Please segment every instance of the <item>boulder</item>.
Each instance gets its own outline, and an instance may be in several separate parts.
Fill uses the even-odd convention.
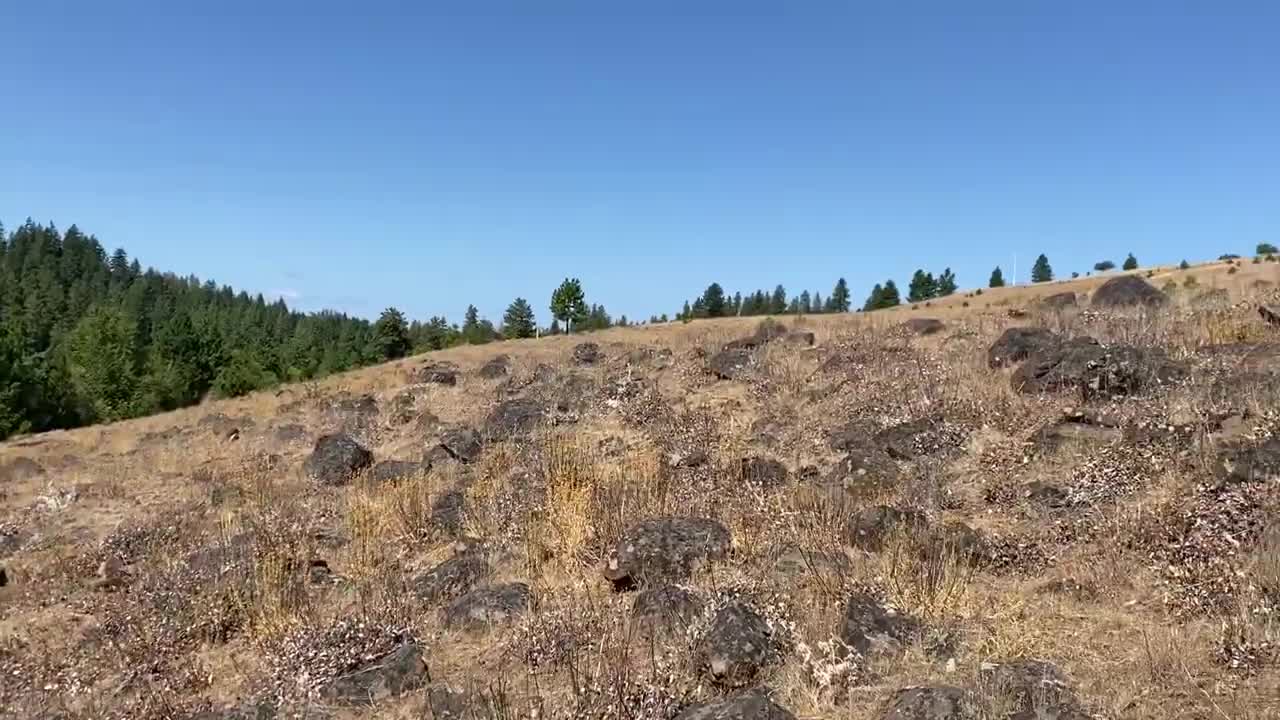
[[[507,583],[475,589],[459,597],[446,608],[444,615],[445,627],[472,630],[482,629],[511,620],[527,611],[532,601],[532,593],[525,583]]]
[[[1053,294],[1046,297],[1041,300],[1041,305],[1051,310],[1060,310],[1077,306],[1077,299],[1074,292],[1067,291]]]
[[[0,587],[5,587],[8,583],[8,576],[6,571],[4,567],[0,565]]]
[[[1280,327],[1280,306],[1259,305],[1258,311],[1261,318],[1267,323],[1275,327]]]
[[[590,365],[595,364],[601,357],[600,347],[596,343],[590,342],[585,342],[577,345],[573,348],[572,354],[573,360],[576,364],[583,365]]]
[[[416,643],[406,643],[392,652],[335,679],[322,690],[322,696],[329,701],[340,704],[370,706],[386,698],[399,697],[422,686],[428,674],[421,646]]]
[[[983,663],[979,671],[979,683],[985,695],[994,699],[994,704],[1003,709],[1008,720],[1085,720],[1090,717],[1080,706],[1073,690],[1057,667],[1050,663],[1038,660],[1018,659],[1008,661]]]
[[[895,656],[901,654],[905,647],[922,629],[918,622],[882,605],[870,593],[856,592],[846,601],[844,613],[836,633],[845,646],[865,657],[875,654]]]
[[[708,368],[710,372],[720,379],[733,380],[743,377],[755,362],[752,350],[747,348],[731,348],[727,348],[715,354],[708,362]]]
[[[1089,371],[1090,364],[1102,359],[1107,351],[1092,338],[1086,336],[1074,338],[1055,347],[1039,351],[1029,357],[1013,374],[1010,381],[1014,390],[1029,394],[1049,392],[1080,386]]]
[[[463,463],[470,463],[478,459],[483,447],[483,443],[480,434],[471,428],[463,427],[455,427],[445,431],[441,434],[438,446],[444,450],[448,457]]]
[[[698,596],[682,588],[672,585],[665,585],[659,587],[643,590],[637,593],[632,605],[631,616],[633,622],[638,624],[640,628],[651,636],[660,634],[681,635],[694,621],[702,611],[703,603]]]
[[[510,371],[510,357],[504,354],[496,356],[483,364],[478,371],[478,375],[484,379],[499,379],[508,375]]]
[[[1018,363],[1034,354],[1046,352],[1057,347],[1061,339],[1047,328],[1033,327],[1013,327],[1005,330],[1001,335],[990,347],[987,354],[989,367],[996,368]]]
[[[903,689],[894,694],[881,718],[883,720],[973,720],[978,717],[971,694],[961,688],[949,686],[922,686]]]
[[[422,383],[452,386],[456,385],[459,372],[457,367],[451,363],[431,362],[421,367],[417,376],[418,382]]]
[[[1137,348],[1126,346],[1109,347],[1100,357],[1088,363],[1081,376],[1081,387],[1085,400],[1104,399],[1135,394],[1150,387],[1175,383],[1187,375],[1184,366],[1167,358],[1163,352],[1155,348]]]
[[[432,526],[446,535],[458,535],[463,529],[463,510],[465,502],[465,494],[457,489],[453,489],[439,495],[433,500],[432,505],[430,519]]]
[[[434,603],[454,599],[471,591],[474,587],[491,574],[491,568],[481,552],[477,550],[465,550],[415,578],[410,582],[417,597],[429,603]]]
[[[945,326],[943,322],[935,318],[916,317],[906,321],[903,325],[907,330],[918,335],[930,335],[935,334],[943,330]]]
[[[869,551],[881,551],[893,534],[901,532],[913,535],[926,529],[929,523],[923,513],[915,510],[902,510],[886,505],[879,505],[864,509],[851,515],[847,520],[845,538],[854,547]]]
[[[1168,301],[1164,293],[1153,286],[1141,277],[1134,275],[1121,275],[1109,279],[1093,293],[1091,304],[1100,307],[1157,306],[1164,305]]]
[[[430,465],[426,463],[394,460],[385,460],[374,464],[368,473],[368,478],[377,483],[392,483],[404,479],[424,474],[430,470]]]
[[[733,601],[718,611],[696,649],[697,664],[715,683],[730,687],[741,687],[751,684],[766,666],[777,660],[780,653],[771,628],[761,616],[743,602]]]
[[[773,702],[770,698],[771,691],[767,688],[754,688],[732,694],[724,698],[687,706],[676,715],[674,720],[795,720],[795,716],[789,711]]]
[[[724,558],[731,548],[730,533],[722,524],[710,519],[686,517],[666,517],[641,522],[629,528],[611,550],[604,569],[604,576],[620,588],[651,585],[687,579],[699,564]]]
[[[776,459],[765,457],[752,456],[741,459],[739,467],[739,475],[742,481],[756,485],[766,489],[776,489],[786,484],[789,477],[789,472],[786,466]]]
[[[347,483],[356,475],[372,464],[373,458],[371,453],[347,434],[337,433],[322,436],[317,440],[313,451],[304,463],[304,472],[311,479],[327,485],[341,485]]]
[[[531,398],[517,398],[502,402],[490,413],[485,423],[485,438],[491,442],[526,438],[543,420],[545,413],[543,404]]]

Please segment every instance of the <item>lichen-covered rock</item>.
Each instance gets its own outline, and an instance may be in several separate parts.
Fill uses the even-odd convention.
[[[855,592],[846,602],[845,609],[837,633],[844,645],[865,657],[873,654],[898,655],[918,633],[921,627],[918,622],[882,605],[872,596],[864,592]]]
[[[1034,354],[1053,349],[1061,342],[1057,335],[1045,328],[1035,327],[1013,327],[1005,330],[989,349],[987,354],[989,367],[995,368],[1018,363]]]
[[[1153,286],[1144,279],[1135,275],[1123,275],[1109,279],[1093,293],[1091,305],[1103,307],[1159,306],[1167,303],[1167,298],[1163,292]]]
[[[485,436],[491,443],[527,437],[544,419],[545,411],[543,404],[531,398],[517,398],[502,402],[490,413],[485,423]]]
[[[372,463],[372,454],[349,435],[340,433],[321,436],[317,441],[311,454],[304,463],[304,472],[312,479],[327,485],[341,485],[346,483]]]
[[[696,649],[699,666],[714,683],[731,687],[741,687],[751,684],[765,667],[778,659],[779,647],[772,630],[764,618],[744,603],[734,600],[719,610]]]
[[[1010,381],[1014,390],[1029,394],[1048,392],[1079,387],[1087,375],[1091,364],[1100,360],[1106,355],[1106,350],[1091,337],[1077,337],[1051,348],[1039,351],[1029,357],[1013,374]]]
[[[595,364],[601,357],[600,347],[596,343],[590,342],[584,342],[575,346],[572,353],[574,362],[580,365],[590,365]]]
[[[373,705],[384,698],[396,697],[421,687],[427,676],[427,670],[421,646],[415,643],[406,643],[394,651],[334,680],[322,690],[322,696],[333,702],[348,705]]]
[[[420,383],[445,385],[450,386],[456,385],[459,372],[457,367],[451,363],[432,362],[425,365],[419,370],[417,378]]]
[[[775,459],[766,457],[753,456],[741,459],[739,467],[739,474],[742,481],[754,484],[766,489],[774,489],[785,485],[789,477],[789,472],[785,465]]]
[[[710,519],[682,517],[667,517],[642,522],[629,528],[611,550],[604,569],[605,577],[620,587],[643,586],[685,580],[700,563],[722,559],[730,550],[730,533],[722,524]]]
[[[1186,370],[1182,364],[1172,361],[1161,350],[1154,348],[1141,349],[1127,346],[1108,347],[1100,357],[1087,364],[1080,381],[1085,400],[1106,399],[1135,394],[1147,388],[1174,383],[1186,376]]]
[[[702,600],[696,595],[682,588],[672,585],[665,585],[659,587],[643,590],[637,593],[632,605],[631,615],[632,621],[638,625],[642,632],[650,634],[663,634],[682,635],[700,614],[703,606]]]
[[[482,629],[508,621],[527,611],[532,601],[532,593],[525,583],[507,583],[475,589],[459,597],[445,609],[444,618],[446,627],[473,630]]]
[[[975,720],[979,717],[971,694],[961,688],[948,686],[923,686],[902,689],[895,693],[881,719],[886,720]]]
[[[713,356],[708,362],[709,371],[720,379],[733,380],[743,377],[755,363],[753,351],[747,348],[726,348]]]
[[[390,483],[424,474],[430,470],[430,464],[418,462],[394,460],[386,460],[375,463],[368,472],[369,479],[378,483]]]
[[[438,447],[444,450],[448,457],[463,463],[470,463],[475,461],[479,456],[483,448],[483,442],[480,434],[471,428],[463,427],[456,427],[447,430],[442,433],[439,440]]]
[[[709,701],[688,706],[675,716],[675,720],[795,720],[795,716],[789,711],[773,702],[770,697],[771,691],[767,688],[753,688],[732,694],[722,699]]]
[[[983,690],[983,695],[992,698],[994,705],[1004,709],[1007,720],[1085,720],[1090,716],[1081,709],[1074,691],[1058,668],[1051,663],[1029,659],[1017,659],[1008,661],[982,663],[979,673],[979,684]]]
[[[508,375],[510,371],[510,357],[504,354],[496,356],[485,363],[481,366],[477,373],[482,379],[499,379]]]
[[[417,597],[429,603],[434,603],[453,599],[469,592],[479,583],[491,575],[491,568],[481,552],[477,550],[466,550],[448,559],[426,572],[414,578],[411,583]]]

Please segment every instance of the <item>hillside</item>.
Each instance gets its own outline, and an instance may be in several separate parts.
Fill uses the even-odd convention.
[[[873,313],[675,323],[450,349],[136,420],[22,437],[0,447],[0,717],[24,718],[512,718],[851,719],[1280,717],[1280,330],[1262,321],[1256,307],[1280,298],[1280,264],[1243,261],[1131,272],[1167,294],[1160,307],[1097,307],[1088,301],[1108,276],[974,292]]]

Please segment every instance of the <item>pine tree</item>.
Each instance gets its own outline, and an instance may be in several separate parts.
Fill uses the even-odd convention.
[[[881,284],[876,284],[871,291],[863,307],[863,311],[872,311],[880,308],[883,298],[883,288]]]
[[[1259,243],[1256,247],[1256,255],[1263,256],[1276,255],[1280,253],[1275,244],[1263,242],[1265,243]]]
[[[1122,269],[1126,271],[1133,270],[1138,268],[1138,261],[1132,253],[1129,253],[1122,266]]]
[[[686,300],[681,311],[677,316],[677,319],[684,321],[692,319],[692,310],[689,302]]]
[[[411,347],[407,324],[404,315],[394,307],[390,307],[383,311],[374,327],[374,350],[377,356],[384,361],[398,359],[406,356]]]
[[[880,299],[879,308],[889,308],[897,306],[901,303],[898,289],[892,278],[885,282]]]
[[[829,309],[834,312],[848,312],[850,308],[850,295],[847,283],[844,277],[840,277],[837,282],[828,301]]]
[[[954,274],[949,267],[944,269],[943,273],[938,278],[935,289],[934,297],[946,297],[957,291],[957,284]]]
[[[786,289],[780,284],[776,286],[771,298],[768,313],[773,314],[781,314],[786,313],[788,306]]]
[[[936,291],[936,282],[931,273],[925,273],[922,269],[917,269],[913,275],[909,284],[908,297],[908,302],[921,302],[933,298]]]
[[[1179,267],[1180,270],[1186,270],[1190,268],[1190,265],[1187,260],[1183,259],[1180,264]]]
[[[742,314],[743,299],[740,292],[735,292],[732,302],[732,307],[730,312],[734,317]]]
[[[1093,269],[1098,272],[1105,272],[1113,269],[1116,267],[1115,263],[1109,260],[1103,260],[1105,261],[1100,261],[1094,264]]]
[[[77,323],[69,338],[68,357],[71,380],[77,395],[86,402],[87,419],[113,421],[137,415],[140,385],[135,346],[136,328],[120,310],[98,305]]]
[[[807,313],[811,312],[812,299],[810,294],[807,290],[802,292],[796,300],[799,307],[799,312],[803,313]]]
[[[469,305],[464,316],[464,321],[461,331],[462,338],[468,344],[485,344],[494,340],[497,332],[490,321],[480,319],[477,308],[473,305]]]
[[[1031,280],[1035,283],[1048,282],[1053,280],[1053,272],[1046,255],[1041,253],[1035,262],[1031,271]]]
[[[810,307],[810,312],[813,314],[818,314],[826,312],[828,310],[827,306],[823,301],[819,293],[815,290]]]
[[[1005,287],[1005,282],[1000,268],[998,265],[992,272],[989,281],[988,287],[990,288]]]
[[[707,317],[716,318],[725,316],[726,312],[724,292],[721,286],[717,283],[713,282],[707,288],[702,296],[703,304]]]
[[[533,337],[536,333],[536,319],[532,308],[525,299],[517,297],[508,307],[503,318],[502,334],[508,339]]]
[[[564,323],[566,331],[571,333],[576,324],[586,319],[588,311],[583,290],[580,281],[576,278],[566,278],[558,288],[554,291],[551,299],[550,308],[554,317]]]

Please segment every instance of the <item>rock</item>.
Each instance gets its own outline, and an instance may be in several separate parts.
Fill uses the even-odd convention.
[[[474,430],[466,427],[454,427],[443,432],[440,437],[439,447],[443,449],[449,457],[463,463],[470,463],[475,461],[481,453],[483,446],[480,434]]]
[[[753,352],[746,348],[726,348],[713,356],[708,362],[708,368],[712,374],[721,379],[734,380],[743,377],[755,362]]]
[[[1219,452],[1214,468],[1214,474],[1220,485],[1231,483],[1257,483],[1274,481],[1280,478],[1280,434],[1257,444],[1248,444],[1226,447]]]
[[[989,349],[987,354],[989,367],[996,368],[1018,363],[1034,354],[1044,352],[1057,347],[1060,342],[1060,338],[1047,329],[1038,327],[1013,327],[1005,330]]]
[[[1053,294],[1046,297],[1041,300],[1042,306],[1052,310],[1060,310],[1071,307],[1077,306],[1077,299],[1074,292],[1067,291]]]
[[[766,666],[778,659],[779,650],[771,629],[763,617],[742,602],[733,601],[718,611],[705,635],[697,645],[696,654],[699,666],[715,683],[731,687],[741,687],[751,684]]]
[[[532,601],[532,593],[525,583],[507,583],[475,589],[461,596],[448,606],[444,614],[445,627],[472,630],[483,629],[493,625],[505,622],[527,611]]]
[[[779,551],[772,567],[774,573],[784,577],[797,578],[807,575],[836,578],[843,576],[850,569],[848,558],[842,552],[805,549],[797,547],[788,547]]]
[[[463,524],[463,509],[465,502],[465,494],[459,490],[454,489],[437,496],[433,501],[430,519],[433,526],[447,535],[456,535],[461,532]]]
[[[661,634],[682,635],[700,614],[703,606],[702,600],[692,593],[674,585],[666,585],[644,590],[637,593],[632,605],[631,616],[632,620],[651,636]]]
[[[459,369],[451,363],[431,362],[421,367],[417,376],[418,383],[437,384],[451,386],[456,386]]]
[[[882,430],[879,424],[869,420],[856,418],[847,422],[832,432],[829,438],[828,445],[835,450],[845,452],[855,449],[861,449],[870,448],[875,446],[874,436]]]
[[[373,458],[371,453],[347,434],[339,433],[321,436],[316,442],[314,450],[304,463],[304,472],[311,479],[326,485],[344,485],[356,475],[372,464]]]
[[[339,704],[372,706],[383,699],[397,697],[421,687],[426,679],[427,671],[421,646],[416,643],[406,643],[390,653],[368,663],[359,669],[336,678],[322,690],[322,697]]]
[[[502,402],[490,413],[485,423],[485,436],[488,441],[495,442],[525,438],[543,421],[545,413],[543,405],[532,398],[518,398]]]
[[[784,338],[788,335],[788,330],[784,324],[771,319],[766,319],[757,325],[756,329],[751,336],[737,339],[725,344],[721,350],[753,350],[776,340]]]
[[[770,698],[771,691],[767,688],[754,688],[733,694],[721,699],[690,705],[679,712],[673,720],[795,720],[795,716],[789,711],[773,702]]]
[[[979,683],[985,695],[994,699],[994,704],[1005,710],[1007,720],[1085,720],[1090,716],[1082,710],[1072,689],[1056,666],[1040,660],[1019,659],[1005,662],[983,663],[979,671]]]
[[[8,578],[7,573],[4,567],[0,565],[0,587],[4,587],[8,585]]]
[[[924,530],[928,524],[924,514],[914,510],[902,510],[886,505],[878,505],[860,511],[850,516],[846,524],[846,539],[852,546],[869,551],[878,551],[884,548],[887,542],[894,533],[901,532],[912,535]]]
[[[896,462],[883,451],[877,448],[866,448],[861,450],[851,451],[830,469],[820,483],[805,489],[806,494],[813,495],[815,491],[821,496],[826,496],[828,501],[842,503],[865,498],[895,487],[901,479],[901,474]]]
[[[510,359],[508,355],[503,354],[494,357],[481,366],[477,374],[484,379],[499,379],[508,375],[510,371]]]
[[[308,564],[308,578],[310,583],[315,584],[325,584],[333,581],[333,575],[327,561],[322,559],[311,559]]]
[[[604,576],[620,588],[650,585],[687,579],[699,564],[724,558],[730,549],[730,533],[723,525],[711,519],[684,517],[665,517],[641,522],[629,528],[611,550],[604,569]]]
[[[920,632],[921,626],[916,620],[899,615],[895,610],[884,607],[872,596],[864,592],[855,592],[846,602],[843,617],[837,629],[837,635],[847,647],[866,657],[874,654],[895,656],[901,654],[907,644]]]
[[[1038,480],[1027,483],[1023,487],[1023,495],[1031,501],[1052,509],[1059,509],[1069,504],[1067,492],[1060,487]]]
[[[1159,306],[1168,302],[1165,294],[1137,275],[1121,275],[1109,279],[1093,293],[1091,304],[1100,307]]]
[[[1258,308],[1259,315],[1265,322],[1275,327],[1280,327],[1280,307],[1274,306],[1260,305]]]
[[[882,720],[974,720],[977,716],[971,695],[963,689],[950,686],[923,686],[902,689],[895,694],[882,716]]]
[[[1137,348],[1125,346],[1108,347],[1100,357],[1088,363],[1080,380],[1084,400],[1102,399],[1135,394],[1149,387],[1171,384],[1185,377],[1186,371],[1182,365],[1167,358],[1162,351],[1155,348]]]
[[[900,423],[877,433],[874,438],[876,444],[895,460],[909,460],[921,455],[930,454],[938,448],[929,440],[936,427],[942,423],[941,418],[929,417]]]
[[[369,471],[367,476],[376,483],[389,483],[424,474],[430,470],[430,465],[426,463],[394,460],[387,460],[376,463]]]
[[[773,458],[751,456],[741,459],[739,467],[739,475],[742,481],[760,486],[766,489],[776,489],[786,484],[789,478],[789,472],[785,465]]]
[[[707,451],[702,449],[694,449],[687,452],[677,452],[672,454],[669,458],[669,463],[673,468],[680,469],[689,469],[701,467],[705,465],[710,461],[710,457]]]
[[[930,335],[935,334],[943,330],[945,326],[943,322],[934,318],[915,317],[908,320],[902,325],[908,330],[918,335]]]
[[[411,583],[417,597],[429,603],[434,603],[453,599],[468,593],[479,583],[491,575],[491,568],[481,552],[477,550],[465,550],[413,579]]]
[[[0,465],[0,483],[15,482],[21,482],[45,476],[46,471],[38,462],[26,457],[17,457]]]
[[[1013,374],[1010,381],[1014,390],[1030,394],[1055,391],[1080,386],[1089,371],[1090,364],[1103,358],[1107,352],[1092,338],[1078,336],[1055,347],[1039,351],[1029,357]]]
[[[577,345],[573,348],[572,356],[575,363],[581,365],[591,365],[596,363],[601,357],[599,346],[595,343],[591,342],[585,342]]]

